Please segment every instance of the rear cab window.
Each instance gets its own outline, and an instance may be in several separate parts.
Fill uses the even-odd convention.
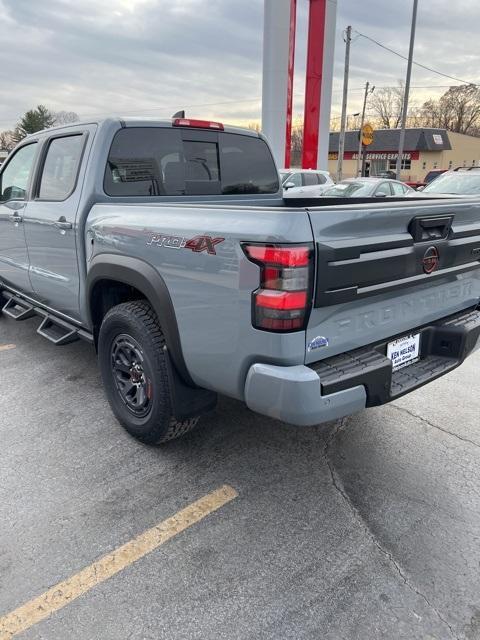
[[[264,140],[258,137],[224,132],[203,131],[196,129],[177,129],[165,127],[133,127],[122,129],[115,134],[107,161],[104,180],[104,189],[107,195],[133,197],[198,195],[274,194],[279,190],[278,176],[270,150]]]

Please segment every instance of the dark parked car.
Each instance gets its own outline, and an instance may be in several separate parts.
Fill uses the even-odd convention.
[[[424,181],[425,185],[427,185],[439,176],[446,172],[448,170],[443,169],[441,170],[432,170],[427,173],[424,179]]]
[[[391,170],[383,170],[385,171],[381,171],[375,176],[371,176],[373,177],[386,178],[395,180],[396,178],[396,172]]]

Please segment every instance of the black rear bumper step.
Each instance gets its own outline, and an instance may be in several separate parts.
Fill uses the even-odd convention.
[[[480,309],[476,308],[459,313],[427,326],[406,332],[407,333],[420,333],[420,359],[415,363],[393,372],[391,360],[386,357],[387,343],[399,336],[393,337],[389,340],[370,346],[358,349],[309,365],[319,376],[323,396],[363,384],[367,394],[367,406],[381,405],[401,396],[437,378],[460,365],[475,348],[480,339]]]

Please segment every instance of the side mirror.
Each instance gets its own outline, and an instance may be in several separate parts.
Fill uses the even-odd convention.
[[[287,190],[296,186],[294,183],[289,181],[290,182],[286,182],[283,186],[284,189]]]
[[[376,193],[375,192],[374,197],[379,198],[383,198],[387,197],[388,194],[384,193]]]
[[[423,191],[425,187],[424,186],[420,186],[416,188],[416,191]]]
[[[11,200],[21,200],[25,199],[26,194],[25,190],[19,187],[15,186],[10,186],[5,189],[1,198],[3,202]]]

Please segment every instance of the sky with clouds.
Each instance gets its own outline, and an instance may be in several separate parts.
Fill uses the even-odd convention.
[[[52,110],[75,111],[83,118],[117,115],[171,116],[174,111],[184,107],[191,116],[241,123],[259,119],[260,112],[263,18],[263,0],[0,0],[1,39],[0,46],[2,98],[0,104],[0,130],[12,128],[22,113],[38,104],[44,104]],[[423,64],[472,82],[480,82],[480,52],[477,45],[480,25],[480,1],[464,0],[459,4],[450,0],[419,0],[415,58]],[[344,46],[341,33],[349,23],[356,32],[365,34],[402,53],[407,54],[412,4],[411,0],[338,0],[338,6],[332,115],[339,114],[343,74]],[[395,85],[405,74],[406,62],[354,33],[348,112],[359,111],[362,95],[362,87],[367,80],[378,87]],[[295,92],[295,113],[301,116],[308,0],[298,0],[298,21]],[[431,95],[438,96],[447,89],[445,85],[457,83],[414,66],[412,100],[421,102]]]

